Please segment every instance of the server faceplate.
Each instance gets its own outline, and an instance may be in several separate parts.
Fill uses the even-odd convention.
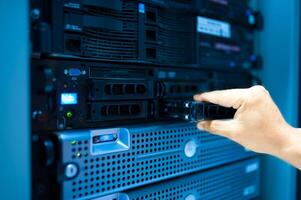
[[[167,101],[175,102],[178,100],[191,100],[194,94],[218,89],[241,88],[249,87],[256,83],[254,78],[251,74],[244,70],[229,70],[225,71],[217,70],[203,70],[192,68],[181,69],[170,67],[142,65],[116,64],[82,61],[33,60],[32,65],[32,126],[34,131],[38,131],[61,130],[73,128],[82,128],[107,127],[114,126],[118,123],[129,124],[153,121],[171,120],[163,112]]]
[[[235,67],[240,68],[252,65],[260,65],[260,59],[254,55],[253,40],[251,36],[255,27],[260,23],[256,13],[249,9],[246,1],[214,1],[204,0],[200,1],[194,0],[185,1],[165,0],[145,0],[139,1],[129,0],[125,1],[113,0],[109,2],[69,0],[53,0],[51,1],[33,1],[32,6],[40,11],[39,18],[32,20],[32,26],[33,49],[35,53],[52,57],[77,58],[88,58],[109,61],[114,61],[142,63],[149,63],[170,65],[207,67],[224,68]],[[218,22],[219,20],[231,27],[231,41],[224,38],[213,37],[209,38],[199,36],[200,16],[215,22],[206,24],[205,29],[211,30],[216,28],[218,32],[226,32]],[[225,51],[231,52],[230,58]],[[215,62],[216,58],[221,61]]]
[[[158,183],[153,185],[135,189],[93,199],[94,200],[155,200],[159,199],[170,200],[208,200],[217,199],[238,200],[236,199],[245,200],[254,199],[258,197],[260,188],[259,177],[260,176],[259,167],[260,163],[258,159],[253,159],[241,162],[240,162],[204,172],[200,172],[171,180]]]
[[[180,124],[173,124],[141,125],[132,127],[89,130],[74,130],[59,132],[52,134],[56,139],[52,140],[57,148],[54,166],[57,171],[56,175],[59,186],[59,195],[61,199],[91,198],[96,196],[109,194],[113,192],[117,192],[185,174],[206,169],[252,156],[256,155],[255,154],[232,142],[227,139],[197,130],[195,123],[182,123]]]

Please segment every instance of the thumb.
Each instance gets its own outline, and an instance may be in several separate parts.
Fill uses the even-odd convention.
[[[239,126],[238,125],[236,121],[232,119],[233,120],[218,120],[206,121],[202,121],[197,124],[197,127],[201,130],[202,130],[218,135],[226,137],[232,139],[235,134],[237,134]]]

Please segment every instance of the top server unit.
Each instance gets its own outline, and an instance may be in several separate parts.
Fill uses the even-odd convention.
[[[33,26],[33,37],[38,38],[34,44],[34,51],[43,53],[60,54],[71,56],[96,57],[101,59],[118,60],[132,60],[137,59],[137,39],[138,35],[137,30],[138,13],[136,1],[131,0],[125,1],[116,0],[108,1],[96,1],[61,0],[57,1],[38,1],[33,3],[33,7],[41,9],[41,15],[39,19],[34,21]]]
[[[40,17],[33,21],[34,52],[50,54],[54,56],[95,58],[104,60],[130,62],[141,62],[189,64],[193,63],[193,56],[184,50],[193,49],[194,22],[194,18],[192,13],[188,11],[186,4],[191,6],[191,3],[184,3],[172,4],[165,1],[154,3],[151,1],[140,2],[133,0],[122,1],[120,0],[102,1],[90,0],[62,0],[46,2],[40,0],[39,3],[33,2],[32,7],[41,10]]]
[[[56,1],[53,0],[49,1],[32,1],[32,26],[33,48],[34,52],[40,54],[54,57],[75,58],[83,58],[98,59],[108,61],[120,61],[130,63],[146,63],[172,65],[181,67],[188,66],[193,66],[212,67],[201,62],[199,56],[198,51],[199,45],[198,16],[202,16],[225,21],[228,23],[235,24],[245,27],[247,34],[252,34],[253,29],[256,28],[259,21],[254,13],[247,7],[247,3],[230,3],[233,2],[224,3],[206,0],[201,1],[187,0],[189,1],[173,0],[140,0],[142,1],[128,0],[124,1],[120,0],[103,1],[91,0],[62,0]],[[235,26],[234,32],[239,32]],[[242,59],[250,59],[248,58],[242,57]],[[219,6],[221,11],[218,11]]]

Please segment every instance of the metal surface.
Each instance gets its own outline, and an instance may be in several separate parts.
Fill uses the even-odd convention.
[[[59,171],[57,176],[62,178],[60,181],[60,187],[62,192],[61,199],[83,199],[106,195],[142,186],[147,184],[165,180],[189,173],[207,169],[254,156],[257,154],[247,151],[239,145],[232,142],[227,139],[197,130],[195,123],[187,123],[173,124],[159,123],[157,124],[144,124],[131,127],[127,127],[112,129],[86,130],[77,130],[65,131],[54,133],[59,141],[59,159],[56,166],[60,168],[68,164],[73,164],[77,165],[79,170],[76,176],[70,179],[68,176],[62,176]],[[101,142],[97,139],[92,140],[96,133],[102,135],[114,134],[120,132],[127,136],[126,140],[121,138],[113,141]]]
[[[30,138],[29,129],[29,49],[28,5],[30,3],[26,0],[12,0],[8,1],[0,1],[0,11],[1,15],[0,20],[1,27],[0,38],[0,58],[1,62],[0,85],[1,96],[0,101],[0,108],[1,112],[0,121],[0,152],[3,154],[0,162],[0,189],[1,187],[0,199],[19,200],[26,200],[30,199],[30,165],[29,142]]]

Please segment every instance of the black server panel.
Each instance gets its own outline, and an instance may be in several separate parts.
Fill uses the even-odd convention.
[[[83,128],[113,125],[117,122],[120,123],[134,123],[147,121],[164,120],[169,120],[163,112],[167,101],[184,100],[192,100],[192,96],[196,93],[218,89],[222,89],[244,87],[248,87],[252,86],[254,79],[249,73],[241,71],[239,72],[229,72],[189,69],[180,69],[157,67],[157,68],[126,65],[117,65],[103,63],[83,62],[57,61],[50,60],[46,61],[39,61],[37,60],[32,63],[32,77],[35,77],[32,83],[32,113],[33,117],[32,124],[33,130],[59,130],[73,128]]]
[[[144,1],[126,0],[128,1],[114,0],[109,2],[103,1],[87,1],[65,0],[55,1],[53,0],[32,4],[41,9],[41,18],[33,22],[33,38],[40,38],[34,42],[34,48],[35,52],[45,53],[55,55],[87,57],[108,60],[117,60],[132,62],[144,62],[190,64],[194,63],[194,58],[192,53],[185,52],[186,49],[193,49],[194,43],[194,15],[186,8],[185,3],[173,4],[168,1],[164,1],[156,3],[152,1]]]
[[[201,7],[208,11],[216,11],[215,6],[206,8],[205,4],[198,1],[177,1],[173,0],[157,1],[138,1],[130,0],[126,1],[116,0],[108,2],[102,1],[85,1],[65,0],[53,1],[33,1],[32,6],[40,10],[39,18],[32,20],[32,35],[34,52],[55,57],[75,57],[127,62],[164,64],[168,65],[172,64],[182,67],[186,66],[227,68],[236,66],[248,68],[258,65],[258,57],[254,55],[253,40],[253,30],[246,26],[241,26],[225,17],[217,17],[204,12],[199,12],[197,8]],[[229,3],[226,7],[236,8],[236,4]],[[217,2],[206,1],[214,4]],[[210,38],[210,34],[216,36]],[[236,10],[245,10],[240,8]],[[220,32],[224,33],[218,36]]]
[[[194,49],[195,45],[195,28],[194,30],[195,22],[194,13],[190,10],[178,4],[168,4],[168,1],[162,1],[157,3],[146,3],[144,12],[139,19],[139,30],[142,31],[139,38],[141,41],[145,41],[139,49],[140,58],[143,60],[168,64],[172,63],[181,64],[191,64],[195,63],[195,55],[192,53],[186,52],[187,49]],[[145,6],[141,2],[138,6]],[[189,6],[192,2],[187,1]]]
[[[198,57],[198,62],[202,66],[206,66],[212,68],[237,68],[237,67],[249,69],[254,67],[255,69],[259,65],[260,59],[254,52],[254,34],[246,28],[230,24],[228,22],[201,16],[197,16],[197,26],[196,28],[198,33],[197,35]]]
[[[118,0],[106,1],[88,1],[66,0],[58,1],[34,1],[33,6],[41,9],[41,17],[33,23],[33,37],[39,39],[34,41],[34,51],[45,53],[53,53],[89,57],[97,57],[106,59],[127,60],[137,59],[138,33],[137,25],[138,15],[137,2],[133,0],[125,1]]]

